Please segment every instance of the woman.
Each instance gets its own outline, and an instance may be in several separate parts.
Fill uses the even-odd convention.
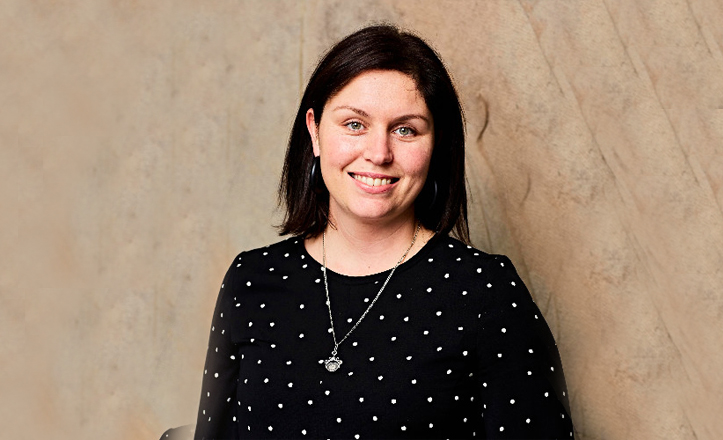
[[[469,246],[464,169],[464,131],[461,107],[448,73],[434,51],[418,37],[389,26],[372,26],[348,36],[326,54],[308,82],[291,134],[279,193],[287,214],[280,231],[293,237],[268,247],[241,253],[232,263],[221,288],[213,319],[195,438],[569,438],[573,436],[560,360],[549,329],[507,257],[487,254]]]

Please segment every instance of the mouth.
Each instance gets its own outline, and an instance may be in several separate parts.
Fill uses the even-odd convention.
[[[398,181],[400,179],[395,177],[376,175],[364,175],[352,173],[349,173],[350,176],[359,181],[369,186],[376,187],[380,186],[389,185]]]

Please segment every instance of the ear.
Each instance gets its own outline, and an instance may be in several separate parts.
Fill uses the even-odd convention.
[[[309,108],[306,113],[306,125],[310,135],[312,141],[313,151],[314,156],[320,156],[320,151],[318,135],[318,126],[315,120],[314,112],[312,108]]]

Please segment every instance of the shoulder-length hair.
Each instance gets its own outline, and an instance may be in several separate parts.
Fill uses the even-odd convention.
[[[415,203],[415,215],[426,228],[444,234],[451,232],[464,242],[469,243],[465,170],[465,134],[463,110],[451,79],[442,61],[433,49],[420,38],[391,25],[377,25],[364,28],[346,37],[331,48],[321,60],[311,76],[301,101],[290,136],[278,193],[279,204],[285,208],[285,219],[279,227],[280,235],[292,234],[304,237],[315,237],[322,233],[329,222],[329,191],[314,191],[310,175],[313,160],[312,141],[306,126],[306,111],[312,108],[318,125],[326,102],[359,74],[372,70],[395,70],[410,76],[415,82],[433,118],[435,136],[432,157],[426,183]],[[437,189],[436,199],[433,197],[435,182]]]

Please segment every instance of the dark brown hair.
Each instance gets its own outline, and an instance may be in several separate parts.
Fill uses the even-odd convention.
[[[451,79],[443,63],[433,49],[417,36],[390,25],[376,25],[361,29],[340,41],[327,52],[312,74],[301,101],[290,136],[278,194],[280,205],[285,207],[285,218],[279,228],[280,235],[291,234],[312,238],[323,232],[329,222],[329,194],[327,190],[317,194],[313,189],[310,174],[313,159],[312,142],[306,126],[306,113],[309,108],[313,109],[317,124],[321,121],[323,109],[327,101],[358,75],[371,70],[395,70],[410,76],[415,82],[433,118],[435,134],[433,151],[427,181],[415,203],[415,214],[425,227],[443,234],[450,232],[463,241],[469,243],[465,170],[465,135],[463,111]],[[433,181],[438,188],[436,201],[432,204]]]

